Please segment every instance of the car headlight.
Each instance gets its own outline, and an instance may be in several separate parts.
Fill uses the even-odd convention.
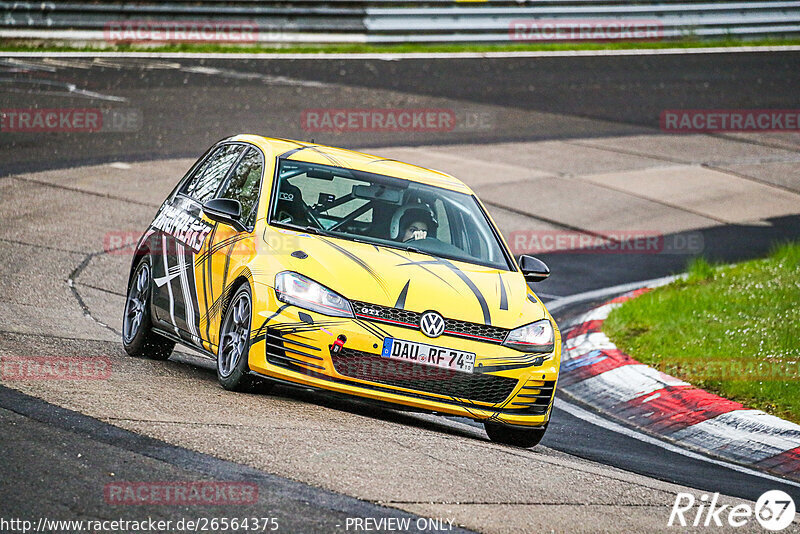
[[[543,319],[517,328],[508,333],[503,343],[506,346],[522,351],[527,352],[545,353],[554,351],[554,330],[551,322],[547,319]]]
[[[351,305],[348,300],[335,292],[306,277],[294,272],[286,271],[277,274],[275,280],[275,288],[277,300],[326,315],[340,317],[352,317],[353,313]]]

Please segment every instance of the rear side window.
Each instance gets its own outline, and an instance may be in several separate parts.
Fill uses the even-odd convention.
[[[191,178],[184,186],[181,192],[203,204],[213,198],[222,181],[243,150],[243,145],[224,145],[219,147],[204,161]]]
[[[219,196],[240,201],[241,207],[241,221],[245,226],[250,227],[254,226],[256,214],[264,163],[260,150],[253,148],[249,148],[235,168],[223,190]]]

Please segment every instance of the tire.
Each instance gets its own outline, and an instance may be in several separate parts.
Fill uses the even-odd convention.
[[[218,381],[223,388],[230,391],[249,392],[265,392],[272,388],[272,383],[251,374],[249,364],[250,335],[252,315],[252,301],[251,292],[248,284],[244,283],[235,292],[227,307],[221,324],[216,368]]]
[[[122,340],[124,349],[130,356],[160,360],[165,360],[169,358],[175,346],[174,342],[159,335],[152,331],[151,312],[150,308],[152,273],[148,260],[144,257],[137,266],[130,280],[123,318]]]
[[[537,428],[531,428],[517,427],[491,422],[485,422],[484,427],[491,441],[507,445],[524,448],[530,448],[538,445],[544,436],[546,431],[546,426]]]

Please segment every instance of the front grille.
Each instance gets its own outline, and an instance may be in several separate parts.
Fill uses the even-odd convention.
[[[498,404],[504,401],[513,391],[518,383],[516,379],[485,374],[471,374],[398,360],[390,359],[373,354],[346,348],[342,348],[338,353],[332,353],[332,361],[337,372],[342,375],[363,380],[466,400],[491,404]]]
[[[418,330],[422,313],[396,308],[356,301],[351,301],[355,314],[360,318],[381,322]],[[458,320],[445,318],[445,335],[476,339],[483,341],[500,344],[504,340],[508,330],[504,328]]]
[[[519,414],[524,414],[542,415],[546,413],[552,399],[554,391],[555,381],[544,381],[530,380],[523,385],[520,391],[515,397],[509,408],[520,408]]]

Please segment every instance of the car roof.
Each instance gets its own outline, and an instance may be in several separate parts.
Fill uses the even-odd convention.
[[[283,157],[290,160],[328,165],[385,175],[465,193],[472,194],[471,189],[458,179],[446,173],[386,158],[350,150],[301,141],[277,138],[270,138],[256,135],[245,134],[232,137],[226,140],[247,142],[259,146],[265,153]]]

